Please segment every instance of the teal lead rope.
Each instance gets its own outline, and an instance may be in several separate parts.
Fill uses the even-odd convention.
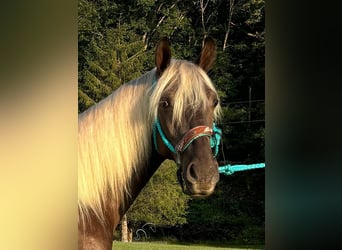
[[[221,173],[227,175],[231,175],[238,171],[252,170],[253,169],[265,168],[265,163],[258,163],[258,164],[240,165],[234,165],[234,166],[227,164],[229,165],[221,166],[219,168],[219,173]]]
[[[265,167],[265,163],[257,163],[259,164],[239,165],[235,165],[233,166],[229,164],[223,166],[219,166],[219,173],[221,173],[227,175],[231,175],[238,171],[242,171],[256,169],[263,168]],[[213,131],[214,133],[210,141],[211,146],[214,150],[214,156],[216,157],[218,153],[222,134],[222,130],[216,126],[215,122],[213,125]]]

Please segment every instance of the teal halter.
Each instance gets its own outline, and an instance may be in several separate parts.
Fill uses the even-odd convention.
[[[158,153],[160,153],[159,152],[156,139],[156,132],[158,131],[163,142],[172,153],[176,153],[176,151],[172,144],[169,141],[166,137],[162,130],[160,123],[158,118],[157,118],[153,128],[153,139],[155,148]]]
[[[157,118],[153,127],[153,140],[155,149],[159,153],[156,136],[158,132],[162,140],[165,145],[172,153],[177,154],[184,152],[190,145],[193,141],[201,137],[206,136],[210,136],[210,147],[214,149],[213,155],[216,157],[218,153],[222,133],[221,129],[217,127],[215,123],[213,123],[213,127],[212,129],[208,127],[204,126],[199,126],[192,129],[187,132],[179,143],[174,147],[170,141],[166,137],[162,129],[158,118]],[[195,134],[194,130],[200,130],[201,132]],[[188,139],[185,137],[189,137]]]
[[[159,153],[156,136],[158,132],[162,140],[165,145],[172,153],[176,154],[178,159],[179,153],[180,153],[185,151],[193,141],[201,137],[206,136],[210,136],[210,145],[213,150],[213,154],[215,158],[218,153],[222,134],[222,130],[216,126],[214,122],[212,129],[208,127],[204,126],[199,126],[189,130],[184,136],[179,144],[175,148],[172,144],[166,137],[162,129],[158,118],[157,117],[153,127],[153,141],[155,149]],[[188,133],[199,127],[203,128],[203,132],[199,133],[195,133],[192,137],[190,134],[190,140],[184,140]],[[154,88],[157,82],[156,76],[155,76],[152,83],[152,88]],[[184,144],[180,145],[183,140]]]

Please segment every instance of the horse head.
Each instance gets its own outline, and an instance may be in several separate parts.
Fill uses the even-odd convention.
[[[199,57],[195,62],[191,62],[183,60],[172,60],[168,40],[162,39],[157,46],[155,59],[156,63],[156,71],[157,79],[154,84],[151,101],[154,108],[154,119],[155,123],[153,133],[155,147],[159,154],[176,162],[178,166],[178,179],[182,187],[184,192],[194,197],[204,197],[212,194],[219,179],[218,164],[215,158],[217,152],[213,152],[213,148],[217,148],[215,137],[215,133],[219,131],[215,124],[215,120],[218,116],[220,111],[219,98],[215,88],[207,74],[215,60],[216,52],[216,46],[213,39],[207,37]]]

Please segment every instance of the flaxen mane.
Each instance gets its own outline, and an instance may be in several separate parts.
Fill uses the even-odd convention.
[[[196,65],[188,61],[182,60],[173,60],[170,66],[165,71],[159,80],[157,85],[151,95],[151,101],[150,110],[151,110],[153,119],[155,119],[157,115],[159,103],[164,94],[169,92],[173,93],[175,102],[173,108],[173,123],[177,125],[181,124],[184,118],[189,118],[184,116],[186,110],[191,110],[195,111],[203,107],[211,106],[207,104],[208,99],[207,94],[208,89],[217,95],[216,90],[210,79],[202,69]],[[214,115],[214,119],[218,118],[220,114],[220,107],[218,106],[215,110]]]

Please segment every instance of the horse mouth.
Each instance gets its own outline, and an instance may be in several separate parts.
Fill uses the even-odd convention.
[[[190,185],[186,185],[185,193],[195,198],[204,198],[209,196],[213,193],[215,189],[215,185],[192,184]]]

